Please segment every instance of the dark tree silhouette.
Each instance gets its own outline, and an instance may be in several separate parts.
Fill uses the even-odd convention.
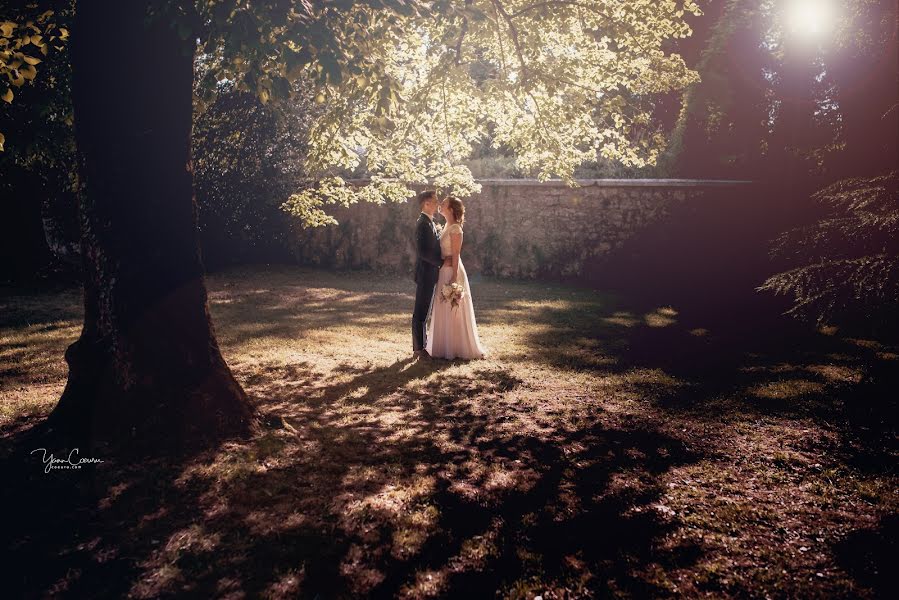
[[[895,0],[853,1],[844,3],[831,35],[817,40],[801,38],[784,21],[790,3],[782,1],[767,4],[740,0],[729,0],[714,7],[703,6],[708,33],[698,27],[696,37],[678,42],[684,55],[703,77],[685,94],[683,110],[672,133],[668,160],[670,171],[680,175],[707,177],[733,176],[789,182],[796,190],[810,191],[846,176],[872,176],[890,171],[899,160],[896,131],[899,126],[899,22]],[[695,45],[701,42],[706,45],[696,61]]]
[[[793,297],[794,303],[788,313],[821,324],[839,324],[889,339],[895,339],[899,326],[896,309],[899,299],[899,170],[872,178],[852,178],[839,181],[815,193],[812,199],[820,206],[823,217],[782,234],[775,242],[771,252],[789,264],[789,269],[770,277],[760,289]]]
[[[81,335],[65,354],[70,370],[66,388],[49,421],[51,428],[73,432],[93,443],[130,441],[169,445],[176,450],[252,431],[254,419],[251,405],[220,354],[209,315],[198,242],[190,156],[194,41],[182,38],[163,12],[148,21],[147,4],[114,0],[94,0],[78,3],[72,37],[73,99],[81,175],[86,189],[79,202],[84,278],[84,323]]]
[[[757,178],[764,158],[764,141],[768,134],[766,128],[768,101],[766,91],[769,86],[763,77],[764,69],[771,67],[771,57],[759,43],[766,15],[756,4],[739,0],[704,7],[703,25],[694,37],[679,42],[685,49],[685,54],[703,78],[684,95],[682,112],[671,134],[668,168],[675,174],[693,177],[726,177]]]
[[[836,98],[841,116],[842,136],[847,150],[840,155],[838,173],[850,176],[879,174],[899,166],[899,90],[899,5],[893,0],[882,0],[878,2],[850,4],[857,27],[853,34],[840,38],[841,44],[827,56],[827,67],[836,87]]]

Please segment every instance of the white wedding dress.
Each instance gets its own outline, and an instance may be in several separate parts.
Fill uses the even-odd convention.
[[[441,292],[444,286],[452,281],[453,269],[451,265],[441,267],[437,284],[432,302],[432,309],[427,332],[426,348],[431,357],[449,359],[472,359],[483,358],[486,353],[479,339],[468,278],[460,256],[459,260],[457,282],[462,284],[465,293],[457,306],[453,307],[451,301],[444,300]],[[452,224],[444,229],[440,236],[441,253],[444,258],[451,255],[451,232],[463,233],[460,224]]]

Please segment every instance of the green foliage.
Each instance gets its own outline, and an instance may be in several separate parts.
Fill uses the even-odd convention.
[[[224,264],[249,261],[260,262],[283,259],[287,256],[286,246],[292,218],[279,209],[283,199],[305,183],[300,168],[305,147],[304,140],[310,117],[310,102],[303,102],[300,96],[295,103],[262,103],[257,95],[224,85],[206,111],[195,113],[193,135],[194,181],[201,241],[206,266],[214,268]],[[202,61],[198,61],[198,71],[205,69]]]
[[[375,106],[378,117],[382,118],[398,101],[399,84],[373,48],[399,35],[410,19],[423,14],[424,6],[415,0],[365,0],[361,2],[338,1],[326,3],[295,2],[284,0],[269,0],[250,4],[237,0],[196,0],[194,4],[175,2],[147,18],[169,18],[184,38],[195,36],[200,40],[199,53],[206,66],[199,75],[196,96],[198,110],[205,111],[222,89],[254,94],[262,104],[292,103],[296,98],[315,100],[320,105],[330,101],[329,90],[339,87],[346,102]],[[334,222],[320,207],[325,203],[320,200],[303,201],[301,192],[287,204],[305,225],[320,225]],[[328,188],[335,180],[321,177],[323,190],[333,189],[328,202],[340,201],[344,183]],[[372,187],[367,196],[374,190],[390,192],[394,184],[385,182],[382,187]]]
[[[185,3],[173,0],[148,12],[148,19],[168,19],[184,39],[197,37],[204,67],[195,92],[199,110],[205,110],[223,88],[255,95],[262,104],[302,97],[312,99],[322,108],[311,123],[303,169],[319,183],[292,195],[282,206],[310,226],[334,222],[323,210],[327,204],[402,201],[413,194],[407,184],[425,182],[464,197],[479,189],[465,163],[475,145],[485,140],[515,157],[515,169],[524,175],[559,176],[571,182],[579,165],[601,158],[637,168],[655,163],[666,140],[656,131],[634,136],[649,124],[651,109],[645,99],[683,89],[697,78],[678,55],[665,51],[665,43],[691,34],[684,14],[700,12],[695,2],[637,0],[629,2],[583,1],[524,2],[517,0],[473,0],[422,2],[415,0],[373,0],[319,3],[270,0],[248,4],[239,0],[197,0]],[[359,187],[347,185],[346,176],[364,168],[372,183]],[[42,31],[57,42],[68,32],[53,33],[50,22]]]
[[[52,169],[69,171],[74,161],[73,115],[70,98],[70,70],[65,42],[68,37],[68,26],[73,17],[73,2],[69,1],[49,1],[13,7],[1,5],[4,14],[23,24],[7,21],[0,22],[0,92],[7,84],[11,95],[4,97],[8,101],[0,104],[0,113],[3,117],[2,129],[6,136],[5,154],[1,160],[32,171],[35,176],[46,176]],[[74,177],[74,172],[67,172],[65,177]],[[37,64],[42,76],[37,77]]]
[[[794,304],[788,312],[802,318],[824,323],[863,323],[875,327],[895,327],[899,322],[896,309],[899,304],[899,170],[889,174],[872,178],[857,178],[842,180],[816,193],[813,197],[826,211],[826,215],[815,223],[789,231],[777,239],[772,250],[774,256],[785,259],[795,267],[771,277],[758,289],[793,296]]]
[[[414,0],[364,0],[360,2],[339,1],[315,4],[307,1],[269,0],[249,4],[240,0],[196,0],[195,13],[184,10],[174,25],[186,36],[195,34],[201,41],[200,52],[218,59],[200,82],[200,100],[210,101],[221,81],[235,82],[237,90],[255,93],[262,103],[291,97],[295,82],[303,81],[311,86],[307,91],[308,96],[323,101],[322,89],[339,85],[352,90],[358,98],[383,100],[395,94],[396,84],[369,50],[380,38],[394,36],[404,24],[403,18],[419,14],[423,7]]]
[[[339,81],[309,73],[323,102],[323,112],[312,125],[306,170],[321,183],[292,196],[284,208],[313,226],[332,222],[322,209],[328,203],[404,201],[413,194],[407,183],[425,183],[463,197],[480,190],[465,162],[484,140],[514,156],[517,172],[542,179],[558,176],[572,183],[577,167],[598,157],[638,168],[654,164],[666,142],[656,130],[634,136],[651,122],[651,106],[645,99],[683,89],[697,78],[678,55],[662,50],[666,43],[691,34],[684,13],[700,13],[694,2],[529,2],[489,0],[433,3],[429,12],[403,14],[400,26],[364,39],[363,55],[383,69],[384,78],[342,77]],[[371,185],[356,188],[347,184],[344,174],[362,166],[371,176]]]
[[[17,19],[0,21],[0,99],[7,104],[11,104],[23,86],[33,84],[38,74],[38,67],[53,50],[62,50],[69,34],[67,28],[60,25],[53,10],[46,10],[34,16],[27,14],[35,5],[26,5],[15,10],[16,15],[6,11],[4,17]],[[4,134],[0,132],[0,151],[3,151],[6,138]]]
[[[40,57],[37,76],[16,87],[13,103],[0,102],[0,129],[5,137],[5,149],[0,155],[0,197],[15,203],[5,208],[0,246],[5,275],[27,276],[45,272],[47,266],[62,266],[54,259],[77,260],[78,230],[75,195],[77,184],[74,131],[70,89],[71,71],[68,61],[68,45],[56,39],[51,45],[47,36],[36,41],[31,35],[23,49]],[[43,0],[39,3],[17,4],[0,1],[0,19],[23,24],[38,23],[52,31],[68,30],[73,17],[73,3],[68,0]],[[21,28],[15,28],[12,33],[19,44],[22,40]],[[0,90],[10,78],[15,73],[0,77]]]

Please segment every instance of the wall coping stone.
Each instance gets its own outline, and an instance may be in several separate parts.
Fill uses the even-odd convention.
[[[579,187],[717,187],[742,186],[755,183],[749,180],[683,179],[575,179]],[[493,186],[510,186],[569,187],[560,179],[552,179],[545,181],[540,181],[536,179],[487,179],[475,179],[478,184]],[[346,182],[356,185],[366,185],[370,180],[364,179],[350,179]]]
[[[708,180],[686,179],[577,179],[576,181],[580,187],[679,187],[732,186],[749,184],[754,182],[741,180]],[[552,179],[544,182],[534,179],[478,179],[477,182],[483,185],[534,186],[556,187],[561,186],[568,187],[561,179]]]

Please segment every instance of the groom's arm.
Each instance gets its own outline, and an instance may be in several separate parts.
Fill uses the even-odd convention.
[[[434,254],[433,247],[429,247],[429,241],[433,241],[433,234],[430,228],[426,222],[422,220],[418,223],[416,235],[416,245],[418,257],[423,261],[438,267],[442,265],[442,260],[435,258]]]

